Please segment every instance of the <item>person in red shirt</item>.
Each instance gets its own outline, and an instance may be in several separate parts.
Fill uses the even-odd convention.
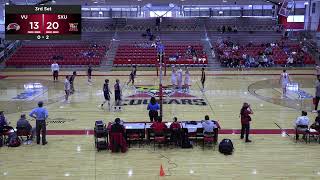
[[[175,117],[173,118],[174,122],[172,124],[171,122],[170,129],[180,129],[181,127],[179,122],[177,122],[177,117]]]
[[[153,130],[155,133],[156,134],[163,134],[164,132],[167,128],[166,124],[162,122],[162,119],[159,115],[156,119],[156,122],[155,122],[150,126]]]
[[[171,123],[170,128],[171,132],[171,136],[170,138],[171,142],[173,142],[176,146],[180,146],[181,144],[181,126],[179,122],[177,121],[177,117],[174,117],[173,120],[174,122]]]
[[[251,140],[249,140],[250,123],[251,119],[250,114],[253,114],[253,112],[249,104],[248,103],[244,103],[242,107],[240,112],[241,122],[241,134],[240,138],[242,139],[244,138],[244,134],[246,134],[246,138],[245,142],[251,142]]]

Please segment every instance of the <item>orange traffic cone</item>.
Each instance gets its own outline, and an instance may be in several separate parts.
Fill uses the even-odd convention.
[[[164,172],[162,164],[161,163],[160,170],[160,176],[165,176],[165,172]]]

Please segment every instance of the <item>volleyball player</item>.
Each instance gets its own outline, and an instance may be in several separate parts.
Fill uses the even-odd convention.
[[[105,79],[105,82],[103,86],[103,90],[105,101],[101,104],[101,108],[103,108],[104,105],[107,101],[108,103],[108,108],[110,112],[110,94],[112,94],[109,88],[109,80],[107,79]]]
[[[65,96],[65,102],[68,102],[68,98],[70,94],[70,84],[69,77],[67,74],[65,81],[64,82]]]
[[[73,94],[75,91],[74,86],[74,82],[76,75],[76,71],[73,71],[73,74],[69,77],[70,87],[70,94]]]
[[[279,82],[282,88],[282,98],[286,98],[287,97],[286,95],[287,89],[286,91],[287,83],[288,85],[291,81],[290,80],[289,74],[285,72],[287,71],[285,70],[283,70],[283,74],[282,72],[280,76]]]
[[[182,78],[183,74],[181,73],[183,73],[181,68],[179,68],[179,70],[177,72],[177,79],[178,89],[181,90],[182,88],[182,80],[183,76]]]
[[[120,108],[121,102],[121,90],[120,83],[119,79],[117,79],[115,85],[114,85],[115,101],[115,106],[114,108],[116,111],[118,106],[120,111],[121,110],[121,106]]]
[[[88,83],[89,83],[93,82],[91,81],[92,71],[93,71],[91,66],[90,64],[87,71]]]
[[[134,81],[136,74],[136,70],[137,72],[136,67],[137,66],[133,67],[129,76],[129,80],[127,84],[128,86],[131,81],[132,85],[134,85]]]
[[[172,87],[175,91],[176,88],[177,82],[177,75],[176,71],[174,67],[172,67],[171,79]]]
[[[190,79],[190,75],[189,70],[190,69],[186,68],[185,75],[184,83],[185,89],[188,93],[189,91]]]

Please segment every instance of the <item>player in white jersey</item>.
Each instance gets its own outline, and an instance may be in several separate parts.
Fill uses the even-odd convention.
[[[182,80],[183,76],[182,78],[183,74],[182,70],[180,67],[179,70],[177,72],[177,79],[178,89],[181,90],[182,88]]]
[[[172,67],[171,80],[172,88],[175,90],[177,83],[177,75],[176,71],[174,67]]]
[[[281,73],[280,77],[279,82],[282,88],[282,97],[286,97],[286,88],[287,84],[289,84],[291,82],[290,79],[288,72],[287,74],[285,69],[284,71],[283,69],[283,73]]]
[[[70,94],[70,85],[69,76],[66,76],[66,78],[64,82],[65,97],[65,102],[68,102],[68,98]]]
[[[190,75],[189,70],[187,67],[185,73],[184,85],[187,92],[189,91],[190,79]]]

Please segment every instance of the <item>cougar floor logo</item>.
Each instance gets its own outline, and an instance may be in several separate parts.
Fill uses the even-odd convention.
[[[167,104],[188,105],[195,105],[206,106],[207,104],[205,100],[201,98],[199,98],[189,93],[189,90],[184,89],[180,90],[173,89],[173,88],[169,86],[170,87],[163,87],[163,104]],[[160,97],[160,93],[159,86],[136,86],[132,94],[124,98],[123,102],[123,105],[135,105],[148,104],[151,97],[155,97],[158,98]]]

